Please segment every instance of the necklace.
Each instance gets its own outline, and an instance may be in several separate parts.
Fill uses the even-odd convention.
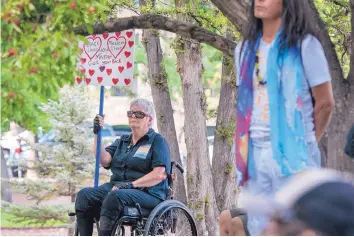
[[[258,48],[255,60],[255,66],[256,78],[258,82],[259,87],[260,86],[262,85],[262,86],[266,85],[266,79],[265,81],[262,77],[261,79],[260,73],[259,58],[260,51]]]
[[[126,152],[130,152],[133,146],[133,144],[132,139],[126,150]]]

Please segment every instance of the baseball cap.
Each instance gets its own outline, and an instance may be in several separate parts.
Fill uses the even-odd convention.
[[[354,236],[354,187],[351,181],[340,172],[328,169],[315,169],[313,170],[305,171],[298,174],[291,178],[287,184],[277,192],[272,199],[266,198],[248,198],[247,203],[244,203],[246,210],[255,213],[263,214],[275,219],[289,222],[294,218],[302,221],[310,228],[324,235]]]

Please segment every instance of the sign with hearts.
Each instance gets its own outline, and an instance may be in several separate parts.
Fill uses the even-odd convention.
[[[99,34],[87,36],[87,43],[79,42],[80,54],[78,57],[78,62],[77,67],[78,75],[75,76],[75,82],[81,85],[114,86],[129,87],[134,80],[133,76],[134,68],[134,42],[135,36],[134,31],[128,29],[127,31]]]

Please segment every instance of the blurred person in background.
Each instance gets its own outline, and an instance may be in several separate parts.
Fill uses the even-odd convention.
[[[338,171],[327,169],[316,169],[302,172],[295,176],[284,186],[275,195],[274,199],[249,196],[245,204],[245,209],[249,212],[266,216],[270,220],[262,235],[287,236],[354,236],[354,176],[349,178],[342,173]]]

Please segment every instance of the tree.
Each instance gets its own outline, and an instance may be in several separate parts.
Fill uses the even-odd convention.
[[[52,206],[54,207],[40,205],[42,201],[49,199],[54,196],[62,195],[71,197],[71,203],[75,202],[76,194],[80,185],[93,176],[94,164],[94,160],[92,146],[92,140],[88,139],[91,132],[86,121],[85,121],[90,114],[90,101],[81,88],[77,87],[73,88],[67,86],[60,90],[58,101],[48,100],[48,103],[41,106],[40,108],[44,113],[48,114],[49,121],[54,131],[56,131],[55,142],[47,144],[35,144],[32,146],[40,154],[34,163],[33,167],[41,177],[37,180],[12,181],[12,184],[18,188],[23,193],[27,194],[28,198],[36,201],[36,205],[27,207],[24,206],[8,205],[3,206],[4,210],[14,215],[16,220],[23,221],[31,221],[44,224],[51,220],[57,220],[66,221],[68,211],[73,209],[72,205],[66,206]]]
[[[220,212],[226,209],[229,209],[236,206],[237,202],[235,197],[237,193],[236,184],[234,158],[234,154],[231,149],[233,144],[235,124],[235,114],[236,90],[235,70],[233,60],[232,58],[225,54],[224,53],[223,60],[221,86],[219,105],[217,113],[217,120],[214,144],[213,164],[212,168],[214,185],[216,196],[217,205]],[[231,37],[229,30],[227,33],[227,38]]]
[[[198,233],[201,235],[215,235],[217,232],[217,226],[215,221],[218,213],[217,212],[215,195],[211,168],[209,160],[209,152],[207,143],[206,120],[206,99],[202,82],[202,58],[200,44],[198,41],[181,36],[176,38],[177,71],[181,77],[185,118],[184,124],[185,132],[185,138],[187,149],[187,176],[188,206],[192,209],[197,223]],[[176,7],[181,7],[187,4],[187,1],[181,0],[175,0]],[[178,17],[187,21],[191,21],[191,19],[182,14]]]
[[[168,80],[166,71],[164,65],[161,45],[158,32],[155,30],[143,30],[143,39],[148,61],[147,67],[148,69],[148,76],[152,92],[153,100],[156,110],[157,124],[159,133],[167,139],[171,152],[171,156],[172,160],[181,163],[180,154],[175,127],[172,104],[168,84]],[[183,180],[183,175],[176,171],[177,178],[175,184],[175,195],[176,199],[186,203],[187,201],[186,192]],[[146,5],[145,1],[141,0],[139,5]]]
[[[2,116],[1,129],[6,131],[11,120],[24,127],[35,132],[40,123],[42,127],[45,116],[37,107],[49,98],[58,100],[58,91],[64,84],[73,84],[76,71],[76,63],[78,52],[77,42],[86,38],[74,34],[73,28],[80,25],[86,26],[88,31],[92,33],[92,23],[98,19],[105,22],[107,13],[111,10],[105,0],[89,1],[84,0],[66,1],[49,1],[33,0],[29,1],[18,0],[2,1],[1,24],[1,39],[2,43],[1,52],[2,67],[1,88],[1,98],[2,102],[1,111]]]

